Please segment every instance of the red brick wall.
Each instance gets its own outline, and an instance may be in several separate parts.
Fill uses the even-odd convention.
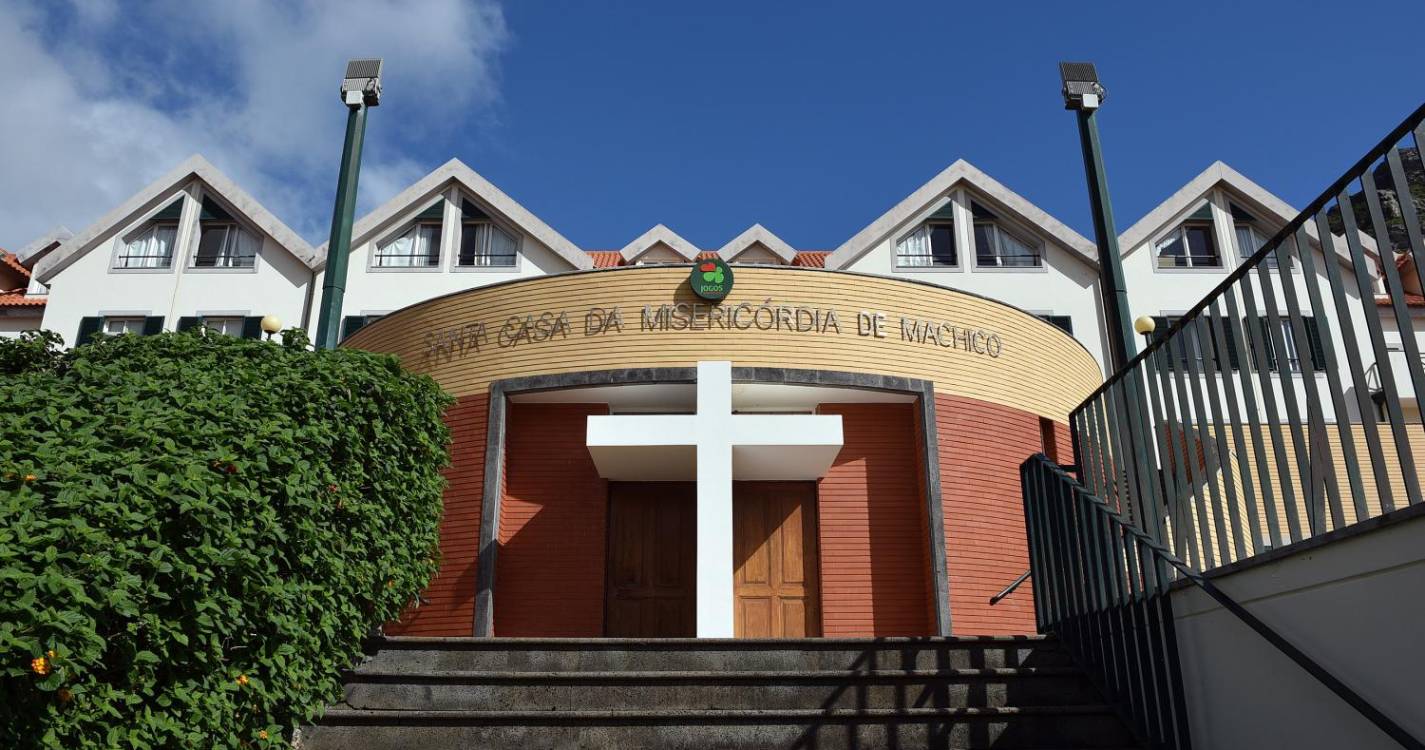
[[[914,404],[827,404],[818,409],[820,413],[842,415],[845,444],[829,471],[818,483],[819,538],[823,633],[827,637],[858,636],[929,635],[934,628],[926,598],[930,592],[918,462],[918,442]]]
[[[1032,579],[1021,585],[1013,594],[991,607],[989,599],[1029,568],[1019,473],[1019,467],[1027,457],[1041,450],[1042,439],[1038,415],[971,399],[937,394],[935,404],[953,633],[957,635],[1005,635],[1035,632]],[[1061,462],[1070,454],[1067,426],[1055,425]]]
[[[445,472],[448,485],[444,495],[444,509],[440,529],[440,565],[436,576],[422,594],[428,603],[408,609],[398,622],[386,624],[385,633],[392,635],[446,636],[468,636],[473,634],[474,602],[484,475],[485,448],[488,413],[488,395],[478,394],[461,398],[446,411],[445,420],[451,431],[451,464]]]
[[[586,446],[586,416],[608,412],[603,404],[511,404],[507,416],[505,465],[495,589],[494,635],[564,637],[600,637],[603,633],[607,492],[606,482],[599,477]]]

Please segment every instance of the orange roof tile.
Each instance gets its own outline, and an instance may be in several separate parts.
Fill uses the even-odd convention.
[[[793,266],[806,267],[824,268],[826,259],[830,255],[830,251],[799,251],[794,258],[792,264]]]
[[[1425,296],[1410,294],[1404,294],[1407,307],[1425,307]],[[1374,300],[1378,306],[1387,307],[1391,306],[1392,303],[1390,295],[1377,295]]]
[[[595,268],[609,268],[621,265],[622,259],[620,252],[616,250],[597,250],[585,251],[590,255]]]
[[[18,257],[13,253],[0,249],[0,262],[1,262],[20,273],[26,278],[30,278],[31,274],[30,270],[23,266],[19,261]]]
[[[41,307],[46,304],[47,296],[43,295],[36,295],[32,296],[21,293],[8,293],[4,294],[0,294],[0,307]]]

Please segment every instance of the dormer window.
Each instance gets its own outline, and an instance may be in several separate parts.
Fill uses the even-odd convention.
[[[1258,224],[1252,216],[1234,204],[1230,206],[1234,224],[1234,239],[1238,256],[1243,262],[1250,258],[1269,238],[1265,233],[1257,228]],[[1271,252],[1265,256],[1262,262],[1266,268],[1274,270],[1278,269],[1277,252]]]
[[[1004,268],[1033,268],[1042,266],[1042,252],[1039,245],[1022,238],[1004,227],[995,215],[977,204],[971,204],[974,217],[974,236],[977,267]]]
[[[124,240],[115,262],[115,267],[122,269],[166,269],[171,267],[182,204],[182,200],[176,201],[153,216],[145,226]]]
[[[191,265],[196,268],[254,268],[259,241],[256,236],[238,223],[231,215],[215,203],[205,198],[201,204],[199,244]]]
[[[895,251],[895,267],[900,268],[930,268],[934,267],[951,268],[959,266],[951,204],[947,204],[912,232],[897,241]]]
[[[1215,239],[1210,206],[1205,205],[1156,244],[1158,268],[1222,268],[1222,258]]]
[[[457,266],[471,268],[509,268],[516,266],[518,242],[515,237],[494,224],[488,215],[467,200],[461,202],[461,226],[460,249],[457,258]]]
[[[373,261],[374,268],[425,268],[440,266],[443,207],[443,200],[422,212],[404,232],[377,248]]]

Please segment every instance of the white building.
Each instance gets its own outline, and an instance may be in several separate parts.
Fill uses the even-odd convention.
[[[700,248],[660,223],[615,252],[583,250],[464,164],[452,159],[355,222],[343,313],[342,336],[396,309],[448,293],[525,277],[631,264],[686,263],[713,253],[734,264],[796,265],[900,277],[981,294],[1044,317],[1072,333],[1102,363],[1108,362],[1094,243],[964,160],[955,162],[829,253],[798,251],[758,223],[718,248]],[[325,245],[314,249],[201,157],[194,156],[73,237],[60,229],[20,252],[34,270],[27,313],[0,318],[0,328],[12,332],[38,325],[57,331],[71,345],[98,331],[154,332],[204,323],[235,335],[257,335],[256,320],[271,313],[290,326],[314,327],[325,270]],[[1264,241],[1296,215],[1296,209],[1218,161],[1121,234],[1120,242],[1132,316],[1151,315],[1164,325],[1196,304]],[[1401,343],[1387,297],[1381,305],[1360,305],[1361,294],[1348,282],[1347,291],[1360,315],[1381,311],[1395,352]],[[1307,231],[1323,296],[1330,300],[1314,226]],[[1308,299],[1299,258],[1287,262],[1302,306]],[[1280,270],[1271,270],[1273,299],[1280,314],[1287,312]],[[1406,301],[1415,316],[1425,315],[1425,300],[1412,293]],[[1340,236],[1333,238],[1337,257],[1349,265],[1349,255]],[[1381,293],[1379,269],[1371,268],[1372,295]],[[1360,241],[1373,262],[1376,244],[1363,235]],[[1256,307],[1266,310],[1258,282]],[[1344,343],[1331,342],[1344,355]]]

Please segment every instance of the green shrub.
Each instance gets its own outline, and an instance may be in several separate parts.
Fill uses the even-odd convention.
[[[0,747],[282,748],[297,727],[340,696],[340,671],[359,657],[361,640],[375,627],[396,617],[434,573],[448,433],[440,417],[449,400],[430,379],[403,372],[394,358],[356,351],[308,352],[304,333],[289,334],[282,343],[234,339],[200,331],[152,336],[99,337],[91,344],[58,354],[52,338],[0,343],[0,632]]]

